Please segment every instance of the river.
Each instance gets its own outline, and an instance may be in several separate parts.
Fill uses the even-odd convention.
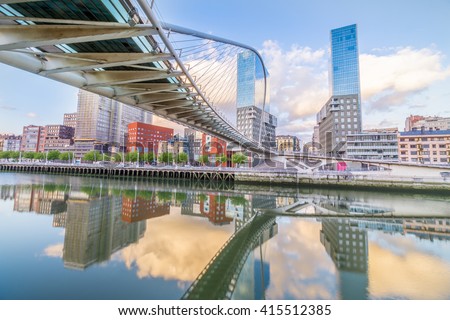
[[[225,299],[450,299],[450,201],[444,195],[323,189],[276,187],[180,180],[137,180],[130,178],[121,180],[34,174],[0,173],[0,299]]]

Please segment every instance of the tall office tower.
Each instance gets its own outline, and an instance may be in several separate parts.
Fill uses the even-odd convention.
[[[265,84],[263,67],[256,54],[248,51],[243,53],[239,54],[237,62],[237,129],[243,134],[249,138],[259,142],[261,137],[261,142],[267,146],[276,147],[275,136],[276,138],[275,129],[277,125],[277,118],[270,113],[269,88],[268,78]],[[263,112],[264,94],[266,86],[266,98]]]
[[[329,75],[330,77],[331,95],[345,95],[360,94],[359,60],[357,37],[357,28],[356,24],[351,25],[331,30],[331,71]]]
[[[327,102],[321,109],[317,115],[317,122],[319,126],[319,139],[322,146],[323,153],[328,156],[345,155],[345,144],[347,135],[361,132],[362,128],[360,94],[359,59],[357,37],[357,27],[355,24],[331,30],[331,52],[329,77],[330,91],[331,96]]]
[[[76,139],[80,140],[87,139],[91,139],[95,141],[94,143],[99,145],[116,146],[124,146],[126,142],[125,136],[128,124],[134,122],[151,123],[152,119],[152,115],[150,112],[126,105],[120,102],[82,90],[80,90],[78,96],[77,119],[77,124],[75,134]]]

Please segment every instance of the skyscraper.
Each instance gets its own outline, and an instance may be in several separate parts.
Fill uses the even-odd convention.
[[[277,123],[276,117],[269,113],[270,109],[269,96],[269,82],[264,80],[264,70],[261,62],[254,52],[246,51],[238,55],[237,66],[237,129],[243,134],[252,140],[259,141],[267,146],[276,147],[275,138],[275,130]],[[264,101],[264,93],[266,97]]]
[[[317,121],[319,128],[319,140],[322,147],[322,153],[327,156],[340,156],[345,155],[345,149],[346,137],[351,134],[360,133],[362,129],[360,93],[359,60],[357,37],[357,25],[351,25],[331,30],[330,37],[331,47],[330,68],[329,77],[330,93],[331,97],[329,99],[317,114]]]
[[[126,105],[117,101],[86,91],[80,90],[78,96],[77,119],[77,124],[75,134],[76,139],[81,140],[92,139],[96,145],[111,146],[124,146],[126,143],[125,135],[127,132],[127,124],[134,122],[151,123],[152,119],[152,115],[150,112]]]
[[[359,60],[357,36],[357,28],[356,24],[351,25],[331,30],[330,40],[331,42],[331,68],[330,77],[331,95],[345,95],[360,94]]]
[[[254,52],[246,51],[238,55],[237,68],[237,108],[242,107],[255,106],[262,109],[264,98],[264,86],[267,85],[267,93],[269,92],[268,81],[264,82],[264,72],[262,64]],[[264,110],[270,112],[269,94],[266,94],[266,98]]]

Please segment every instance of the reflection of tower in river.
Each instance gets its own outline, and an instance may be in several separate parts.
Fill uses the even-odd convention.
[[[367,231],[359,229],[357,225],[352,225],[350,220],[346,219],[322,219],[322,228],[320,236],[321,242],[338,269],[338,273],[341,297],[343,299],[361,299],[361,297],[367,297],[368,275],[368,242]]]
[[[142,237],[146,229],[146,225],[145,221],[133,223],[126,223],[122,221],[122,198],[114,196],[108,196],[92,199],[76,199],[72,198],[68,200],[68,213],[67,213],[63,260],[66,267],[77,269],[83,269],[95,263],[109,260],[113,253],[126,246],[137,241]]]

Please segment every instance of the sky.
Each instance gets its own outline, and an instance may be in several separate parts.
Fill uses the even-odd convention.
[[[250,45],[260,51],[270,74],[270,109],[278,118],[277,134],[294,134],[310,142],[316,114],[329,97],[328,82],[329,34],[332,29],[355,23],[358,27],[363,129],[387,127],[397,127],[403,131],[405,118],[410,114],[450,116],[450,18],[450,0],[412,1],[401,0],[391,1],[384,0],[365,2],[354,0],[327,0],[305,1],[301,0],[257,1],[156,0],[158,15],[164,21]],[[77,89],[0,64],[0,133],[21,133],[23,125],[32,124],[41,125],[62,123],[63,114],[76,111]]]

